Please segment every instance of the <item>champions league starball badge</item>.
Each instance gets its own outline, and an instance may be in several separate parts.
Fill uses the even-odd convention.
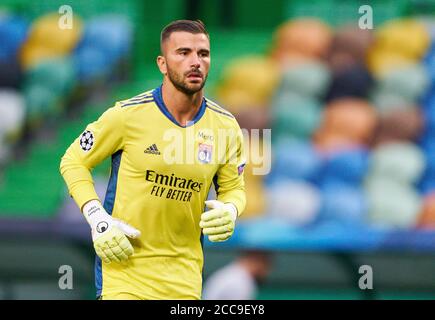
[[[87,130],[83,132],[80,138],[80,145],[82,149],[83,150],[87,152],[87,151],[91,150],[92,147],[94,143],[94,137],[92,132]]]

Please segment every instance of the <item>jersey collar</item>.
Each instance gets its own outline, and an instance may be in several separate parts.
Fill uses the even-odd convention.
[[[185,128],[190,126],[194,124],[200,120],[204,113],[206,109],[206,102],[205,98],[203,98],[199,111],[198,111],[193,120],[188,122],[186,126],[182,126],[173,116],[169,111],[166,106],[163,100],[162,95],[162,85],[160,85],[160,86],[153,90],[152,94],[157,105],[161,112],[170,120],[175,124],[180,127]]]

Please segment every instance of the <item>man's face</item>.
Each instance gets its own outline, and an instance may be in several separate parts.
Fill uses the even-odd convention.
[[[163,44],[163,52],[165,64],[159,66],[162,72],[166,74],[175,87],[186,94],[191,95],[201,90],[204,86],[208,75],[210,64],[210,43],[208,37],[204,34],[194,34],[186,32],[173,32],[167,40]]]

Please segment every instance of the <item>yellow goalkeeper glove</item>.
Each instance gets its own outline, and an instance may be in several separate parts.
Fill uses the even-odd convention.
[[[237,210],[235,206],[231,203],[224,203],[220,201],[216,200],[210,200],[205,202],[207,208],[213,209],[205,212],[201,216],[200,227],[203,228],[203,234],[208,235],[209,240],[213,242],[217,242],[224,241],[231,237],[234,232],[236,217],[237,219]]]
[[[135,251],[127,237],[136,238],[140,235],[140,231],[120,220],[111,217],[106,211],[98,200],[91,200],[83,206],[83,213],[90,226],[91,226],[94,248],[98,256],[106,263],[126,261]]]

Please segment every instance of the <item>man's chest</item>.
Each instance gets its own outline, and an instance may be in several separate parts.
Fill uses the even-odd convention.
[[[149,126],[148,128],[129,135],[125,144],[123,155],[123,168],[133,175],[139,175],[149,179],[157,179],[168,180],[168,183],[187,185],[195,187],[195,182],[202,183],[211,181],[215,174],[219,166],[219,160],[224,154],[225,150],[219,150],[218,131],[196,127],[163,129],[156,126]]]

